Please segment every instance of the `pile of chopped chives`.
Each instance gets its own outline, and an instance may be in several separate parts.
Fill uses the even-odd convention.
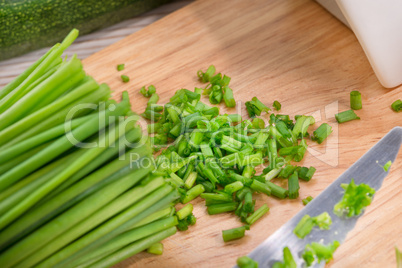
[[[215,74],[216,69],[212,64],[205,72],[199,71],[198,76],[201,82],[209,84],[204,88],[195,87],[194,91],[183,89],[177,90],[168,103],[162,106],[157,104],[158,99],[155,86],[141,88],[140,93],[149,99],[146,109],[142,116],[151,121],[147,128],[156,151],[162,150],[156,158],[156,168],[154,175],[161,176],[180,192],[182,203],[186,204],[199,196],[204,199],[209,215],[231,212],[238,216],[245,226],[223,231],[224,242],[243,237],[247,229],[270,210],[266,204],[256,208],[253,194],[260,193],[280,199],[294,199],[299,197],[299,179],[309,181],[314,174],[316,168],[296,166],[291,163],[302,161],[307,148],[308,128],[316,122],[312,116],[297,116],[294,121],[287,115],[270,113],[268,125],[259,115],[272,111],[256,97],[245,103],[250,119],[244,119],[238,114],[220,114],[219,107],[210,106],[201,101],[202,95],[208,95],[211,103],[217,104],[224,100],[226,104],[235,103],[233,95],[225,99],[225,92],[231,80],[227,75]],[[311,138],[321,144],[333,130],[328,124],[322,124]],[[179,229],[186,230],[192,223],[192,213],[188,208],[186,217],[179,220]],[[275,110],[281,109],[280,102],[274,101]],[[276,178],[285,182],[280,185],[272,182]],[[262,164],[265,168],[261,174],[256,174]]]

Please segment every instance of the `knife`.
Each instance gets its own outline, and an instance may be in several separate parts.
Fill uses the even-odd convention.
[[[341,243],[345,240],[347,233],[353,229],[359,217],[345,218],[340,218],[333,213],[334,205],[340,201],[345,191],[339,186],[343,183],[350,183],[352,177],[356,184],[364,183],[369,185],[377,191],[381,188],[384,179],[387,175],[389,171],[385,172],[382,166],[389,161],[394,162],[400,148],[402,141],[402,127],[395,127],[373,147],[314,199],[304,208],[285,224],[251,252],[248,256],[259,263],[259,267],[271,267],[276,261],[283,261],[283,248],[287,246],[291,251],[296,263],[298,267],[302,267],[304,262],[301,256],[306,244],[313,242],[321,242],[325,244],[332,243],[335,239]],[[332,219],[332,224],[329,230],[321,230],[315,229],[303,239],[300,239],[292,232],[302,217],[307,214],[313,217],[324,212],[328,212]],[[311,267],[322,267],[326,264],[322,260],[321,262]]]

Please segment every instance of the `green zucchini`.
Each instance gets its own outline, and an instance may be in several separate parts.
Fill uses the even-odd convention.
[[[77,28],[82,35],[98,29],[106,27],[123,20],[130,18],[154,8],[172,0],[121,0],[117,1],[105,0],[5,0],[0,2],[0,60],[2,60],[20,55],[33,50],[52,45],[57,42],[61,41],[73,28]]]

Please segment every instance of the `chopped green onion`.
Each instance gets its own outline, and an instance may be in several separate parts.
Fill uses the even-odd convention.
[[[353,120],[358,120],[361,118],[357,116],[353,110],[348,110],[337,114],[335,114],[335,117],[338,123],[342,123],[347,122]]]
[[[235,211],[238,205],[238,203],[232,202],[228,203],[213,204],[208,206],[207,211],[209,215],[213,215],[222,213],[226,212]]]
[[[371,188],[369,185],[362,183],[358,185],[355,184],[353,178],[350,183],[342,186],[345,191],[343,196],[341,200],[334,206],[334,212],[339,218],[346,214],[346,217],[351,217],[360,215],[366,206],[370,205],[374,194],[376,189]]]
[[[219,192],[221,193],[203,193],[199,196],[204,199],[206,199],[205,200],[208,206],[208,202],[210,204],[225,203],[232,202],[232,197],[229,195],[225,193]]]
[[[314,217],[313,218],[314,224],[318,226],[321,229],[329,230],[331,223],[332,225],[332,220],[328,212],[324,212],[319,215]]]
[[[397,246],[395,246],[395,252],[396,256],[397,268],[401,268],[402,266],[402,252],[398,250],[400,249],[397,248]]]
[[[121,75],[121,78],[124,83],[126,83],[130,81],[130,78],[126,75]]]
[[[125,69],[125,64],[118,64],[117,67],[117,71],[121,71]]]
[[[196,180],[197,176],[197,172],[191,172],[190,174],[185,181],[185,185],[184,183],[185,188],[190,189],[194,184]]]
[[[392,164],[392,161],[388,161],[383,167],[384,171],[387,172],[388,172],[388,171]]]
[[[287,247],[286,246],[283,250],[283,257],[284,261],[282,262],[277,262],[273,264],[272,268],[297,268],[297,265],[289,248]]]
[[[183,204],[187,203],[199,196],[199,195],[205,191],[205,189],[203,185],[201,184],[199,184],[195,186],[194,187],[187,191],[182,201]]]
[[[317,143],[321,144],[332,132],[332,127],[327,124],[328,123],[322,123],[313,133],[312,141],[313,140],[317,141]]]
[[[226,105],[226,106],[231,108],[236,106],[236,104],[235,100],[233,96],[233,91],[228,86],[224,86],[226,87],[223,87],[224,95],[223,93],[223,98]]]
[[[269,207],[265,204],[263,204],[260,208],[256,210],[253,214],[248,217],[247,216],[246,222],[250,225],[252,225],[254,223],[269,211]]]
[[[243,227],[232,228],[234,229],[223,230],[222,233],[222,237],[225,242],[226,242],[244,237],[246,229],[246,227],[242,226]]]
[[[272,195],[281,199],[282,199],[286,198],[288,194],[288,190],[285,189],[269,181],[266,182],[266,183],[269,187],[271,191],[271,195]]]
[[[303,253],[302,256],[306,263],[308,267],[311,266],[316,259],[318,263],[322,261],[323,259],[327,263],[333,258],[333,254],[340,244],[338,241],[334,241],[332,244],[324,245],[319,243],[313,242],[311,244],[307,244]]]
[[[292,131],[295,137],[300,138],[304,137],[307,133],[308,127],[313,124],[315,123],[315,119],[311,116],[303,116],[305,115],[298,117],[296,120],[296,122]]]
[[[273,106],[275,110],[280,111],[281,109],[281,103],[280,103],[276,100],[273,102]]]
[[[232,194],[238,191],[244,187],[243,183],[239,181],[235,181],[237,182],[234,182],[225,186],[224,189],[224,191],[231,195]]]
[[[299,189],[300,189],[298,177],[298,172],[296,171],[289,177],[288,182],[288,191],[289,199],[296,199],[299,195]]]
[[[280,171],[279,176],[279,177],[283,178],[287,178],[296,171],[297,167],[292,165],[287,165]]]
[[[295,235],[302,239],[307,235],[310,233],[314,226],[314,220],[308,215],[304,215],[300,221],[298,223],[293,231]]]
[[[157,243],[156,243],[150,246],[147,250],[148,253],[156,255],[162,255],[163,253],[163,244],[159,242]]]
[[[266,174],[265,176],[265,180],[268,182],[279,175],[281,171],[281,169],[279,168],[275,169],[273,169]]]
[[[351,91],[350,94],[350,105],[351,109],[355,110],[359,110],[362,109],[362,102],[361,93],[358,91]]]
[[[210,65],[205,73],[200,70],[197,73],[199,78],[202,83],[206,83],[210,81],[210,80],[213,76],[214,75],[216,70],[214,65]]]
[[[398,99],[399,100],[394,101],[391,106],[392,110],[394,110],[396,112],[402,111],[402,100]]]
[[[262,103],[257,97],[253,97],[252,100],[245,103],[247,111],[249,115],[249,117],[254,117],[257,115],[261,115],[261,112],[266,112],[267,114],[270,110],[267,106]]]
[[[250,188],[256,191],[264,193],[269,196],[270,194],[271,196],[271,190],[269,186],[264,183],[261,182],[255,179],[254,179],[251,185],[250,184]]]
[[[306,205],[313,200],[313,197],[309,196],[307,197],[303,199],[302,198],[303,205]]]
[[[188,204],[178,211],[177,210],[176,214],[179,220],[182,220],[187,217],[192,213],[193,209],[193,205],[191,203],[189,204]]]
[[[310,181],[312,178],[316,170],[314,167],[306,168],[308,167],[302,167],[298,170],[299,178],[305,181]]]
[[[237,259],[237,264],[239,267],[240,268],[258,268],[258,263],[249,257],[247,256],[242,256]]]

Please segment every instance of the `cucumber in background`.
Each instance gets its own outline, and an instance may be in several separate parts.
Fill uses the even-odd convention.
[[[79,29],[81,34],[85,34],[108,26],[143,13],[172,0],[6,0],[0,2],[0,60],[11,58],[28,52],[33,50],[52,45],[57,42],[59,42],[74,28]]]

